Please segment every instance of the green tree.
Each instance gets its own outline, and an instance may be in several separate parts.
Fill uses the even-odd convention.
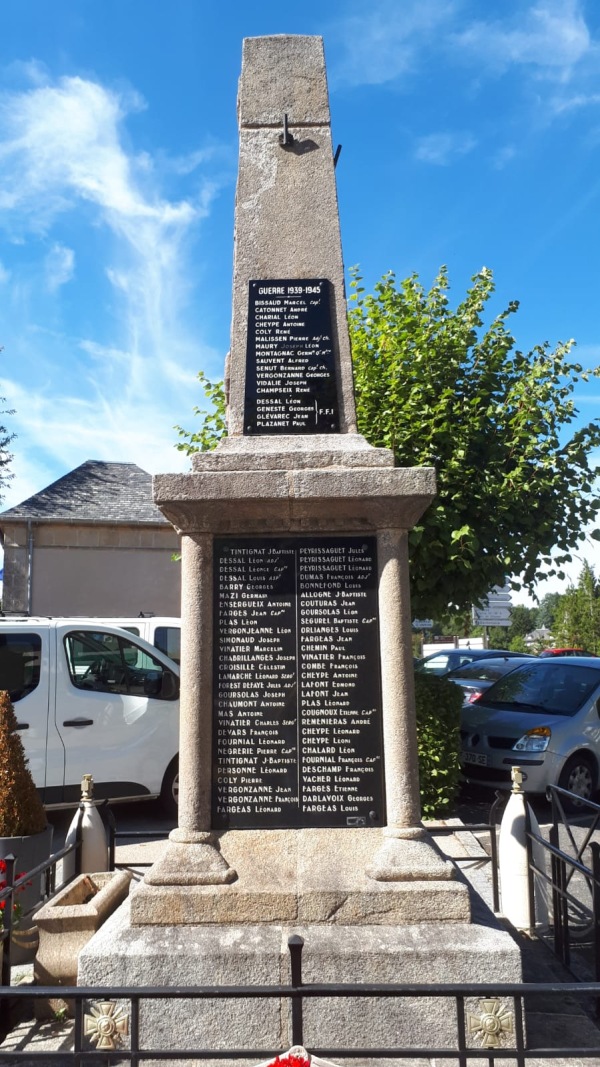
[[[412,605],[415,616],[444,620],[453,614],[463,614],[511,574],[520,573],[529,592],[540,578],[564,575],[560,567],[571,560],[570,551],[600,511],[600,500],[593,494],[590,455],[600,444],[600,420],[596,419],[567,436],[566,431],[577,415],[572,393],[578,380],[600,375],[600,367],[587,370],[570,358],[573,342],[561,343],[553,351],[547,341],[525,354],[517,348],[507,322],[519,307],[515,300],[484,329],[483,312],[495,288],[491,271],[483,267],[455,311],[449,307],[447,270],[443,267],[428,293],[414,274],[398,285],[392,271],[382,277],[373,295],[366,295],[359,274],[354,270],[349,318],[359,429],[371,444],[393,449],[397,467],[434,466],[437,474],[438,495],[410,536]],[[199,433],[177,429],[182,440],[176,446],[189,453],[214,447],[225,430],[223,383],[210,383],[203,373],[198,376],[213,407],[209,413],[194,409],[204,419]],[[600,540],[600,530],[590,535]]]
[[[443,267],[430,291],[426,293],[415,274],[398,285],[391,271],[376,285],[374,295],[365,295],[360,276],[354,271],[349,319],[352,344],[359,429],[373,445],[392,448],[397,466],[435,466],[439,493],[410,536],[413,611],[418,615],[443,616],[480,601],[492,587],[504,584],[506,574],[522,573],[524,587],[531,590],[536,580],[559,572],[586,525],[595,519],[600,502],[592,493],[591,451],[600,445],[600,422],[596,419],[564,441],[565,430],[577,415],[572,395],[577,380],[600,375],[600,368],[587,371],[570,359],[572,341],[552,349],[545,342],[526,354],[517,349],[507,322],[519,306],[514,301],[484,329],[482,314],[494,290],[492,271],[482,268],[456,311],[449,308],[447,271]],[[550,558],[551,550],[558,549],[557,567]]]
[[[600,583],[596,578],[592,567],[585,561],[575,588],[572,584],[561,598],[554,621],[554,634],[557,644],[567,647],[579,647],[591,652],[600,652]]]
[[[539,628],[546,628],[553,631],[555,616],[562,597],[561,593],[548,593],[542,599],[537,610],[536,626]]]
[[[206,398],[212,406],[206,409],[194,407],[193,414],[202,418],[200,429],[195,432],[186,430],[179,426],[174,426],[180,438],[175,447],[179,450],[190,455],[196,452],[206,452],[214,449],[222,438],[227,436],[226,413],[226,399],[223,379],[212,382],[209,378],[201,370],[197,376]]]

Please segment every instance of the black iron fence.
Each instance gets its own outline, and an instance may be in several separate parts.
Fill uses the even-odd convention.
[[[548,904],[548,926],[553,935],[554,952],[566,968],[572,971],[572,950],[574,941],[580,949],[585,943],[594,981],[600,981],[600,844],[592,838],[600,823],[600,805],[588,800],[579,800],[574,812],[572,794],[556,785],[548,788],[548,794],[552,807],[552,819],[547,839],[532,830],[531,825],[527,824],[530,918],[531,932],[543,925],[546,916],[540,909],[540,899],[545,899],[544,910]],[[573,851],[568,852],[560,846],[561,829]],[[573,831],[575,822],[580,826],[581,834],[578,842]],[[590,858],[588,863],[584,862],[586,851]],[[600,1015],[600,1000],[597,1009]]]
[[[600,806],[588,801],[582,806],[591,812],[591,822],[580,841],[575,841],[563,803],[570,795],[557,788],[552,791],[553,817],[549,841],[528,828],[531,916],[531,931],[536,925],[534,881],[548,885],[555,952],[568,967],[574,922],[588,924],[594,948],[594,981],[538,984],[303,984],[301,960],[302,938],[289,939],[291,983],[265,986],[124,987],[60,988],[60,997],[74,1002],[74,1018],[71,1047],[56,1052],[0,1048],[0,1063],[97,1064],[187,1060],[267,1060],[282,1050],[259,1048],[171,1048],[167,1050],[145,1047],[146,1039],[140,1027],[140,1012],[158,1001],[180,999],[223,1002],[252,998],[289,1000],[291,1043],[304,1045],[304,1005],[315,998],[391,998],[426,1005],[428,998],[449,1000],[455,1028],[454,1041],[442,1047],[404,1047],[401,1034],[394,1034],[389,1047],[365,1048],[318,1047],[310,1050],[316,1055],[341,1059],[364,1058],[410,1060],[439,1057],[462,1067],[473,1063],[525,1065],[532,1060],[578,1057],[577,1062],[600,1063],[600,1034],[595,1045],[553,1047],[527,1047],[527,1007],[541,996],[557,1003],[557,1013],[568,996],[588,1013],[600,1004],[600,846],[591,838],[600,821]],[[12,903],[22,883],[42,875],[45,880],[44,900],[50,898],[80,872],[81,836],[78,831],[75,843],[64,847],[37,868],[16,880],[14,858],[6,861],[7,888],[0,892],[0,903],[4,901],[4,927],[0,932],[3,953],[1,985],[10,986]],[[490,854],[477,857],[491,866],[494,911],[500,911],[497,855],[498,807],[505,798],[499,795],[492,808],[489,824],[432,824],[432,834],[489,833]],[[5,1036],[15,1010],[38,999],[56,999],[57,987],[13,986],[0,999],[0,1028]],[[115,863],[116,841],[165,837],[165,833],[152,831],[117,831],[112,812],[104,808],[109,840],[110,870],[123,865]],[[570,882],[577,873],[590,892],[591,906],[582,905]],[[75,853],[69,877],[56,886],[56,864]],[[560,849],[560,827],[572,843],[572,856]],[[543,849],[548,862],[534,862],[533,842]],[[587,848],[592,859],[590,867],[582,861]]]
[[[19,922],[25,926],[27,920],[42,904],[68,885],[81,871],[81,828],[84,808],[80,807],[78,820],[76,824],[74,841],[53,854],[33,869],[16,877],[15,874],[18,857],[12,854],[5,857],[5,875],[6,887],[0,891],[0,946],[2,950],[0,973],[0,987],[10,985],[13,942],[15,936],[14,905],[18,902],[20,890],[35,880],[40,882],[40,898],[31,908],[20,915]],[[72,857],[73,861],[70,871],[57,886],[57,865],[68,857]],[[0,1024],[2,1019],[2,1009],[0,1004]]]
[[[265,1061],[283,1053],[281,1049],[265,1047],[182,1047],[174,1033],[170,1047],[152,1047],[144,1033],[144,1008],[175,1000],[220,1002],[224,1007],[232,1001],[276,999],[289,1002],[290,1045],[304,1047],[306,1002],[321,999],[374,998],[392,1000],[409,999],[418,1011],[433,999],[448,1001],[448,1018],[453,1019],[453,1036],[443,1045],[405,1046],[400,1033],[391,1034],[389,1046],[349,1047],[323,1045],[308,1048],[312,1055],[335,1059],[420,1061],[438,1059],[464,1067],[479,1064],[526,1067],[527,1063],[574,1059],[578,1063],[600,1063],[600,1032],[596,1042],[533,1047],[527,1038],[527,1007],[534,997],[556,1002],[557,1012],[563,1009],[566,997],[582,1001],[600,995],[598,983],[545,984],[403,984],[399,983],[365,984],[306,983],[302,980],[302,938],[295,934],[288,941],[292,979],[289,984],[233,986],[153,987],[61,987],[60,996],[73,1000],[75,1007],[70,1049],[63,1039],[59,1052],[0,1049],[0,1062],[59,1064],[63,1067],[81,1067],[85,1064],[133,1064],[182,1060]],[[56,997],[57,987],[16,987],[9,992],[16,1003]],[[224,1020],[223,1033],[228,1031]]]

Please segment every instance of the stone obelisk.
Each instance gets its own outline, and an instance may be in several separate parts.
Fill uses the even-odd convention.
[[[195,455],[191,473],[154,478],[154,499],[182,536],[182,631],[179,819],[164,854],[131,897],[131,915],[87,951],[79,980],[126,982],[167,958],[170,982],[275,982],[288,974],[287,937],[295,931],[303,936],[306,980],[367,981],[518,978],[518,956],[508,935],[472,924],[468,889],[434,844],[421,822],[414,704],[407,536],[435,495],[434,470],[396,468],[391,450],[373,448],[357,433],[325,63],[321,38],[277,36],[245,40],[238,102],[240,157],[236,204],[231,350],[228,362],[228,435],[214,452]],[[367,1014],[312,1002],[307,1011],[310,1044],[373,1044],[394,1018],[399,1026],[407,1007],[382,1001]],[[232,1030],[285,1048],[287,1017],[271,1000],[269,1006],[228,1016],[229,1039],[219,1030],[218,1013],[202,1008],[203,1034],[230,1044]],[[445,1010],[439,1001],[422,1020],[422,1039]]]
[[[384,797],[376,804],[378,829],[335,831],[343,852],[354,853],[353,836],[370,837],[363,892],[370,893],[374,882],[426,881],[425,896],[431,900],[429,919],[442,917],[432,882],[446,882],[454,875],[450,864],[444,863],[421,825],[413,696],[407,534],[434,495],[434,470],[395,468],[392,451],[371,447],[357,434],[328,97],[322,41],[308,37],[246,39],[239,93],[240,160],[236,202],[232,332],[229,371],[228,435],[214,453],[196,455],[191,475],[156,477],[154,499],[182,535],[182,676],[179,823],[166,856],[147,876],[145,889],[135,897],[134,922],[162,922],[171,909],[172,887],[185,884],[191,906],[185,910],[188,922],[202,922],[208,894],[203,887],[192,907],[193,885],[231,887],[212,892],[211,916],[217,900],[235,900],[253,894],[252,879],[235,878],[238,843],[215,831],[214,748],[215,710],[215,538],[249,536],[268,539],[285,534],[301,540],[312,535],[372,536],[376,544],[379,651],[371,669],[381,673],[381,708],[376,711],[383,741]],[[285,850],[307,852],[299,831],[315,823],[294,811]],[[465,889],[452,886],[452,901],[462,897],[464,919],[469,914]],[[268,847],[265,830],[252,848],[256,856]],[[422,892],[413,894],[419,917],[427,912]],[[301,903],[303,886],[297,880],[286,888]],[[245,801],[241,773],[237,800]],[[236,824],[253,829],[252,819]],[[251,913],[261,918],[256,899]]]

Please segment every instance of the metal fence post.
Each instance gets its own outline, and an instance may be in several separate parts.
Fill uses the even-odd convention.
[[[1,987],[10,987],[11,979],[12,918],[13,914],[14,894],[13,888],[16,857],[10,853],[5,859],[6,888],[10,890],[9,894],[5,901],[3,916],[4,938],[2,942],[2,948]],[[10,1028],[10,999],[6,996],[0,999],[0,1038],[4,1039]]]
[[[525,839],[527,862],[527,881],[528,901],[529,923],[529,934],[531,935],[535,932],[536,920],[535,888],[533,848],[530,809],[526,799],[524,804],[525,812]]]
[[[505,796],[500,792],[496,790],[495,799],[491,806],[488,819],[490,826],[490,847],[492,871],[492,888],[493,900],[492,904],[494,913],[498,914],[500,910],[499,873],[498,842],[498,827],[497,816],[498,810],[505,801]]]
[[[562,910],[559,889],[559,881],[558,858],[554,853],[551,853],[551,872],[553,924],[554,926],[554,951],[558,958],[562,960],[563,952]],[[549,842],[554,848],[558,848],[559,844],[559,836],[558,827],[554,818],[549,833]],[[554,815],[554,794],[552,794],[552,799],[553,817]]]
[[[592,860],[592,919],[593,927],[594,971],[595,980],[600,982],[600,863],[600,844],[597,842],[591,842],[589,846]]]
[[[108,830],[108,868],[111,872],[115,870],[115,866],[116,822],[112,809],[106,804],[102,813],[106,815],[106,823]]]
[[[288,939],[288,947],[290,952],[291,970],[291,984],[296,989],[300,989],[302,985],[302,972],[301,957],[304,940],[300,935],[291,935]],[[301,996],[293,996],[292,1001],[292,1008],[291,1012],[292,1022],[292,1045],[303,1045],[303,1002]]]

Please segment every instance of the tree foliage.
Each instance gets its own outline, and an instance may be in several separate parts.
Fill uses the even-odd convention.
[[[554,622],[554,637],[558,646],[582,648],[587,651],[600,653],[600,584],[591,566],[585,561],[576,587],[571,585],[565,594],[560,598]]]
[[[222,437],[227,436],[226,412],[226,398],[223,380],[210,381],[204,372],[200,371],[197,376],[206,398],[211,404],[210,408],[205,409],[195,406],[193,410],[193,414],[202,418],[200,429],[196,431],[187,431],[178,425],[175,427],[181,440],[175,446],[178,450],[190,455],[196,452],[204,452],[214,450]]]
[[[530,591],[538,580],[562,573],[560,565],[571,560],[570,552],[600,511],[600,501],[591,488],[595,477],[589,455],[600,446],[600,419],[567,434],[577,415],[573,394],[577,381],[600,376],[600,367],[586,370],[571,358],[572,340],[553,349],[546,341],[526,353],[517,349],[508,323],[519,307],[515,300],[485,328],[483,314],[494,291],[493,273],[485,268],[475,275],[463,301],[453,310],[449,307],[447,270],[443,267],[428,293],[414,273],[398,285],[392,271],[383,276],[372,295],[366,295],[359,274],[354,270],[349,318],[359,430],[372,445],[393,449],[397,467],[434,466],[437,477],[437,497],[410,535],[412,607],[415,615],[444,620],[454,613],[463,615],[510,575],[521,574],[524,587]],[[212,408],[194,410],[204,421],[196,433],[177,428],[181,440],[176,447],[188,453],[212,449],[226,432],[224,383],[210,382],[201,371],[198,377]]]
[[[558,345],[553,351],[546,342],[525,353],[517,349],[508,322],[519,306],[514,301],[484,329],[483,311],[494,290],[492,271],[484,268],[472,278],[472,286],[456,309],[449,308],[447,270],[443,267],[429,293],[414,274],[398,285],[392,272],[385,274],[372,295],[366,295],[359,274],[354,272],[349,320],[352,344],[359,429],[372,444],[393,449],[397,466],[433,466],[437,472],[438,495],[410,536],[412,599],[414,614],[441,617],[480,601],[493,586],[503,585],[507,575],[522,573],[524,586],[530,590],[537,580],[559,572],[585,527],[596,517],[600,502],[593,494],[590,452],[600,445],[600,422],[595,420],[563,441],[564,431],[577,415],[572,393],[578,380],[600,375],[600,367],[587,371],[569,357],[573,342]],[[556,549],[558,570],[549,556]]]

